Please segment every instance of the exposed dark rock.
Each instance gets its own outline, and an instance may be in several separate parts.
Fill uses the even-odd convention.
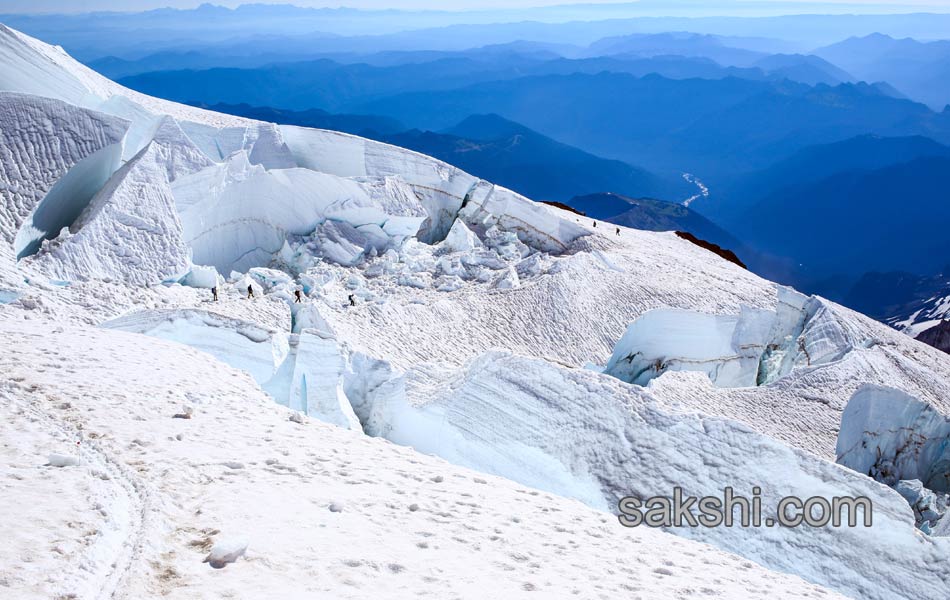
[[[543,201],[540,203],[546,204],[577,214],[581,216],[586,216],[586,213],[583,212],[563,203],[555,201]]]
[[[916,339],[934,347],[944,352],[950,353],[950,320],[942,320],[939,324],[924,331],[917,335]]]
[[[676,235],[718,255],[718,256],[743,268],[747,268],[745,264],[731,250],[725,249],[716,244],[700,239],[690,233],[681,231],[675,231]]]

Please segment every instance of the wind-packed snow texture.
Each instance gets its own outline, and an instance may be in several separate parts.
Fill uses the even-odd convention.
[[[3,207],[0,211],[0,286],[17,286],[21,279],[14,274],[15,258],[33,253],[43,239],[58,234],[61,228],[71,224],[118,166],[127,123],[117,118],[76,107],[56,100],[0,91],[0,197]]]
[[[150,144],[120,169],[96,195],[75,221],[54,240],[45,242],[39,253],[27,259],[28,264],[58,280],[105,279],[118,279],[133,285],[146,285],[181,279],[189,271],[190,251],[185,242],[170,188],[165,182],[162,158],[156,147]]]

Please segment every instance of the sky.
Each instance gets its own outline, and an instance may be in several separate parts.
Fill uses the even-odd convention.
[[[573,4],[631,4],[631,12],[648,12],[654,15],[668,14],[701,16],[734,14],[748,16],[757,14],[833,13],[850,12],[885,13],[928,11],[933,12],[950,12],[950,0],[801,0],[633,0],[554,0],[289,0],[213,0],[213,4],[232,7],[244,3],[290,4],[312,7],[335,7],[344,6],[363,9],[406,9],[465,10],[519,8]],[[204,0],[0,0],[0,13],[70,13],[100,11],[138,11],[164,7],[191,8],[198,6]]]

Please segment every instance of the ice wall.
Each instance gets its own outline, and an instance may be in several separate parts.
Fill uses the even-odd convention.
[[[838,360],[856,344],[825,303],[779,286],[776,311],[742,307],[739,315],[716,315],[676,309],[656,309],[645,313],[630,325],[617,344],[604,372],[629,383],[645,385],[666,371],[699,371],[707,374],[715,385],[722,387],[747,387],[769,384],[799,366],[815,366]]]
[[[172,195],[165,178],[165,165],[156,145],[151,144],[121,168],[96,195],[75,222],[51,242],[45,242],[39,252],[25,261],[48,276],[60,280],[112,279],[135,285],[146,285],[181,279],[190,269],[190,251],[185,242]]]
[[[195,263],[215,266],[220,272],[241,271],[268,264],[289,237],[310,235],[327,220],[337,221],[355,227],[374,225],[384,231],[391,217],[404,218],[402,230],[413,230],[404,224],[414,221],[416,229],[426,215],[414,195],[395,179],[365,181],[344,178],[300,168],[267,170],[251,163],[244,151],[234,154],[227,162],[174,181],[172,189],[183,225],[185,238],[193,250]]]
[[[56,237],[62,229],[72,226],[89,204],[92,199],[119,166],[121,155],[121,144],[115,144],[98,151],[75,164],[49,191],[37,205],[18,231],[14,243],[14,249],[18,260],[36,253],[43,241]]]
[[[864,385],[852,396],[843,412],[836,450],[839,463],[893,487],[901,480],[918,480],[928,489],[940,492],[950,492],[950,418],[937,412],[933,407],[899,390],[873,385]]]
[[[67,104],[61,101],[20,93],[0,92],[0,183],[0,239],[2,246],[0,258],[12,274],[14,257],[32,254],[42,240],[58,233],[62,227],[72,224],[95,194],[118,167],[128,123],[120,119]]]
[[[344,391],[345,358],[337,342],[323,330],[306,328],[297,333],[291,334],[247,321],[196,309],[175,309],[141,311],[102,323],[102,327],[138,333],[184,344],[208,353],[225,363],[248,373],[276,402],[302,412],[307,415],[344,428],[360,430],[360,424],[352,409]],[[308,323],[316,325],[321,320],[318,313],[310,316]]]
[[[484,354],[458,370],[422,364],[403,374],[388,372],[380,361],[360,360],[348,391],[366,432],[454,462],[578,500],[615,514],[618,498],[630,495],[643,499],[655,496],[670,497],[675,486],[681,487],[685,496],[722,496],[724,487],[733,487],[736,493],[751,497],[753,487],[760,487],[765,516],[773,515],[782,496],[869,497],[873,505],[873,527],[673,527],[667,531],[716,545],[776,570],[788,572],[860,599],[944,598],[950,567],[945,558],[950,545],[940,538],[928,539],[916,534],[912,511],[897,493],[845,468],[792,449],[737,422],[700,415],[671,413],[659,408],[646,389],[629,386],[612,377],[501,352]]]
[[[294,348],[291,388],[287,396],[289,407],[343,428],[361,431],[361,426],[344,391],[344,374],[346,367],[346,361],[336,340],[331,338],[325,338],[309,330],[305,330],[298,335],[291,337]]]
[[[559,216],[546,205],[535,203],[505,188],[481,180],[470,193],[459,215],[468,225],[479,230],[485,230],[494,226],[503,231],[515,232],[522,242],[535,249],[547,252],[558,253],[564,252],[572,241],[587,234],[587,230],[575,223]]]
[[[559,216],[546,206],[537,204],[511,191],[481,180],[439,160],[411,151],[341,133],[282,125],[281,132],[299,166],[345,177],[398,175],[412,187],[426,211],[427,219],[420,228],[419,239],[430,244],[441,241],[449,231],[457,216],[464,219],[468,225],[484,230],[493,226],[516,233],[523,242],[536,249],[551,252],[563,252],[573,240],[587,234],[586,230]]]
[[[258,382],[266,382],[272,378],[288,354],[287,334],[252,323],[195,309],[141,311],[105,322],[102,327],[144,334],[192,346],[208,353],[231,366],[246,371]]]

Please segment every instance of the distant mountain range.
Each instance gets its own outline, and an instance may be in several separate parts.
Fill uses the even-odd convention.
[[[708,58],[721,65],[750,67],[757,61],[765,57],[765,53],[730,46],[718,36],[684,32],[674,32],[655,34],[636,34],[604,38],[590,45],[589,54],[596,56],[626,56],[647,57],[671,55]]]
[[[937,274],[924,276],[904,271],[878,272],[870,272],[861,277],[844,298],[847,305],[866,314],[900,328],[912,327],[919,323],[926,323],[946,318],[950,320],[950,263]]]
[[[823,84],[836,85],[840,83],[857,81],[855,77],[820,57],[812,55],[792,54],[776,54],[762,57],[751,65],[770,74],[773,79],[782,78],[811,85]]]
[[[700,54],[701,46],[692,53],[599,55],[580,48],[561,48],[551,45],[523,43],[483,47],[457,52],[386,52],[368,55],[337,54],[313,55],[310,60],[289,62],[275,50],[263,55],[223,54],[216,51],[163,52],[132,60],[107,57],[90,61],[88,66],[134,89],[184,101],[212,103],[245,103],[299,110],[313,108],[332,110],[350,109],[372,99],[405,92],[452,89],[478,83],[550,75],[624,73],[640,77],[655,73],[671,79],[736,77],[756,81],[780,81],[786,79],[813,85],[817,83],[836,84],[852,80],[851,76],[816,56],[792,55],[770,55],[748,51],[753,61],[721,62]],[[573,55],[569,58],[558,54],[554,49]]]
[[[541,76],[476,84],[460,89],[400,94],[354,107],[354,112],[387,115],[415,127],[439,130],[471,114],[493,112],[523,124],[543,134],[598,155],[620,159],[659,172],[691,172],[718,185],[746,171],[763,168],[809,145],[828,143],[867,133],[890,136],[922,135],[950,142],[950,111],[935,113],[923,105],[891,96],[887,89],[862,83],[811,87],[803,84],[754,81],[731,78],[715,80],[675,80],[653,75],[638,78],[627,74],[605,72],[594,75],[582,74]]]
[[[876,33],[863,37],[856,37],[816,50],[816,54],[845,69],[857,77],[869,81],[886,81],[908,96],[926,103],[936,110],[943,110],[950,102],[950,40],[927,42],[920,42],[910,38],[896,39],[884,34]]]
[[[496,182],[537,200],[565,201],[577,195],[608,191],[637,196],[656,196],[671,199],[686,198],[696,190],[680,179],[666,180],[647,171],[619,161],[604,159],[546,137],[528,128],[495,115],[477,115],[466,118],[458,124],[439,133],[415,130],[378,137],[383,141],[439,158],[486,179]]]
[[[588,4],[520,9],[468,11],[443,10],[403,11],[304,8],[286,5],[248,4],[233,9],[207,4],[188,10],[163,9],[140,12],[122,11],[90,14],[0,14],[1,21],[26,32],[45,35],[81,59],[89,60],[111,55],[129,60],[149,53],[210,48],[246,55],[267,52],[278,46],[285,51],[294,50],[298,56],[320,52],[373,52],[397,50],[459,50],[489,44],[502,44],[520,40],[585,47],[606,37],[685,31],[720,36],[727,47],[766,52],[796,52],[830,44],[843,38],[880,32],[893,36],[935,40],[946,36],[950,22],[950,15],[921,13],[897,15],[814,14],[751,18],[656,16],[693,9],[666,1],[646,3]],[[843,4],[826,6],[840,11]],[[734,1],[723,4],[735,8]]]
[[[586,48],[564,44],[517,42],[457,51],[390,51],[364,55],[340,53],[315,60],[269,64],[247,68],[197,68],[216,60],[199,51],[176,55],[190,69],[149,71],[120,78],[120,82],[142,92],[184,102],[246,104],[298,111],[318,108],[329,112],[387,116],[419,130],[440,131],[473,114],[493,113],[585,151],[668,174],[689,171],[719,186],[741,172],[764,168],[801,148],[870,133],[885,136],[923,135],[950,144],[950,111],[936,112],[905,98],[905,91],[884,82],[853,82],[859,76],[817,55],[773,54],[729,45],[743,40],[687,33],[627,36],[603,39]],[[107,58],[90,63],[112,76],[144,69],[166,68],[176,56],[161,53],[132,61]],[[240,65],[275,57],[239,54],[231,60]],[[923,46],[940,50],[940,44]]]
[[[935,275],[923,276],[905,272],[868,273],[858,281],[844,300],[849,306],[887,323],[917,339],[950,354],[950,263]]]
[[[892,138],[870,135],[862,135],[837,142],[806,147],[764,169],[746,174],[729,185],[714,190],[710,199],[701,201],[696,207],[711,217],[728,225],[735,225],[740,220],[750,220],[749,211],[764,202],[769,195],[783,189],[812,184],[847,171],[859,170],[868,171],[908,162],[921,157],[950,157],[950,148],[931,139],[921,136],[896,137]]]

